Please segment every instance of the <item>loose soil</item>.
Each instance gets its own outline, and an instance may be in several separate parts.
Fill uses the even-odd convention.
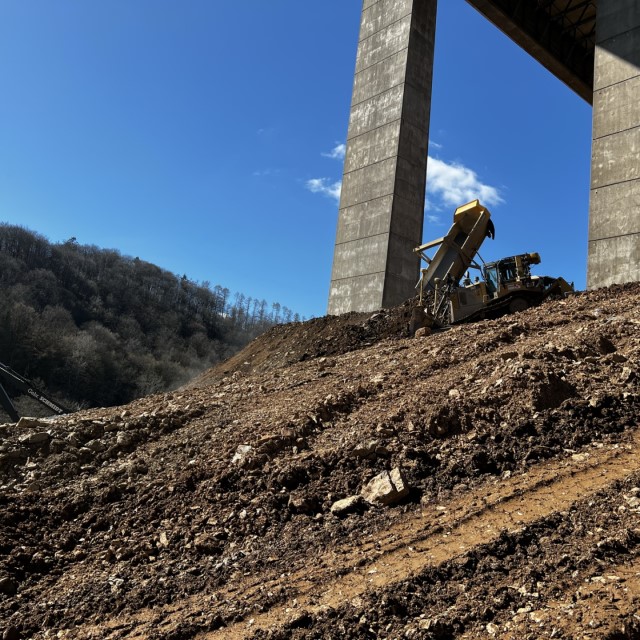
[[[6,639],[44,638],[185,640],[192,638],[425,638],[601,638],[609,640],[640,637],[640,284],[582,293],[501,319],[460,326],[419,338],[409,337],[410,305],[371,314],[353,314],[276,327],[235,356],[178,391],[143,399],[126,406],[0,427],[0,631]],[[338,516],[330,509],[338,500],[359,495],[375,475],[399,469],[410,492],[388,507],[357,500]]]

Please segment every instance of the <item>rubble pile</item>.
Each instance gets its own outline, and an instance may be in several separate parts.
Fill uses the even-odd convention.
[[[0,426],[0,634],[4,638],[147,638],[170,640],[193,638],[487,638],[640,638],[640,466],[640,285],[628,285],[579,294],[500,319],[459,326],[419,338],[409,336],[410,306],[275,327],[236,356],[176,392],[147,397],[126,406]]]

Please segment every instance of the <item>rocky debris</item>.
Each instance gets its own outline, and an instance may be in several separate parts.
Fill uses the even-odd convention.
[[[356,445],[348,454],[356,458],[374,459],[379,456],[385,456],[389,453],[388,449],[380,444],[379,440],[372,440],[365,443]]]
[[[238,446],[231,461],[232,464],[242,464],[253,450],[253,448],[249,445],[244,444]]]
[[[385,471],[377,475],[368,482],[362,490],[361,495],[367,502],[384,506],[388,506],[398,502],[409,495],[409,487],[402,470],[398,468],[394,468],[389,472]]]
[[[623,496],[628,508],[636,511],[636,513],[640,513],[640,487],[633,487],[628,495]]]
[[[19,437],[19,442],[26,445],[43,445],[49,442],[50,437],[47,432],[36,431]]]
[[[358,495],[354,495],[334,502],[330,508],[331,513],[337,516],[343,516],[357,511],[364,505],[364,500],[362,496]]]
[[[23,637],[19,630],[16,627],[10,626],[3,631],[2,640],[22,640]]]
[[[96,467],[107,463],[131,452],[141,444],[146,444],[174,431],[202,414],[203,409],[189,406],[185,409],[174,407],[171,400],[174,396],[168,393],[163,400],[145,399],[153,408],[148,411],[141,411],[136,415],[127,409],[104,420],[105,410],[95,410],[48,419],[26,419],[22,429],[19,424],[12,428],[0,430],[0,489],[16,491],[37,489],[42,482],[48,484],[55,479],[72,477],[80,473],[95,471]],[[153,406],[153,402],[166,403],[165,408]]]
[[[312,514],[316,513],[318,509],[316,500],[305,496],[301,496],[289,495],[288,507],[293,514]]]
[[[25,429],[47,429],[51,424],[51,419],[41,418],[25,417],[21,417],[16,425],[16,430]]]
[[[224,547],[221,540],[214,534],[205,533],[197,535],[194,539],[194,545],[197,551],[209,555],[216,555],[221,553]],[[168,546],[168,541],[165,533],[160,542],[165,546]]]
[[[396,340],[412,336],[411,321],[415,306],[412,300],[394,309],[383,309],[373,314],[352,312],[338,316],[327,316],[289,325],[278,325],[273,327],[235,356],[198,377],[186,386],[193,387],[205,386],[225,377],[278,369],[306,361],[315,360],[322,370],[334,366],[333,356],[359,350],[386,339]]]
[[[18,589],[18,583],[11,577],[0,578],[0,593],[10,596],[15,595]]]
[[[496,627],[495,637],[550,637],[567,639],[591,630],[593,637],[614,637],[621,629],[588,626],[595,597],[582,597],[580,589],[617,589],[605,594],[616,608],[636,586],[630,570],[640,549],[637,525],[640,478],[632,477],[595,494],[585,485],[585,501],[535,521],[523,531],[500,534],[493,544],[456,551],[456,559],[389,585],[375,584],[375,565],[366,571],[370,591],[358,600],[345,596],[335,606],[318,611],[295,606],[296,593],[289,593],[291,573],[312,571],[321,556],[330,575],[348,575],[363,562],[374,562],[386,532],[412,518],[447,539],[443,522],[459,503],[477,514],[486,509],[477,492],[507,480],[530,479],[548,462],[588,466],[601,450],[624,451],[637,430],[640,411],[640,284],[580,294],[505,318],[456,327],[418,339],[410,337],[407,307],[322,319],[274,328],[233,359],[202,376],[191,388],[144,398],[125,407],[84,411],[35,424],[0,426],[0,630],[14,629],[21,637],[148,637],[177,640],[241,625],[245,636],[260,639],[316,637],[485,637]],[[289,627],[260,630],[259,616],[277,606],[288,608]],[[632,629],[633,619],[623,608],[609,617]],[[567,608],[551,613],[544,605],[566,596]],[[346,559],[355,542],[368,544],[361,557]],[[247,584],[255,587],[251,603],[243,594]],[[153,627],[138,629],[146,615]],[[102,626],[117,620],[118,630]],[[419,551],[406,548],[407,559]]]

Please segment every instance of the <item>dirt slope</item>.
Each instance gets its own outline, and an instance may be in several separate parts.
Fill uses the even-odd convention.
[[[86,412],[30,426],[0,426],[0,630],[4,638],[145,638],[171,640],[194,638],[640,638],[640,284],[582,294],[510,317],[460,327],[419,339],[407,337],[408,309],[321,319],[274,329],[240,354],[177,393],[150,397],[118,409]],[[387,470],[400,492],[388,507],[374,501],[370,481]]]

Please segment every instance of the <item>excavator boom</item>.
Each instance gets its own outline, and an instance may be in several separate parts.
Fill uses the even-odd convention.
[[[28,380],[3,363],[0,363],[0,404],[13,421],[18,421],[20,417],[12,402],[2,384],[1,380],[5,380],[12,386],[28,395],[47,407],[53,412],[58,415],[69,413],[71,411],[59,403],[53,400],[40,391]]]
[[[475,200],[456,209],[452,226],[446,236],[430,242],[414,249],[428,264],[422,275],[422,289],[427,290],[434,290],[437,284],[436,279],[457,284],[469,267],[481,268],[475,263],[475,257],[485,237],[495,238],[495,229],[491,219],[489,210],[480,204],[479,200]],[[425,252],[435,247],[439,247],[433,257],[428,257]]]

